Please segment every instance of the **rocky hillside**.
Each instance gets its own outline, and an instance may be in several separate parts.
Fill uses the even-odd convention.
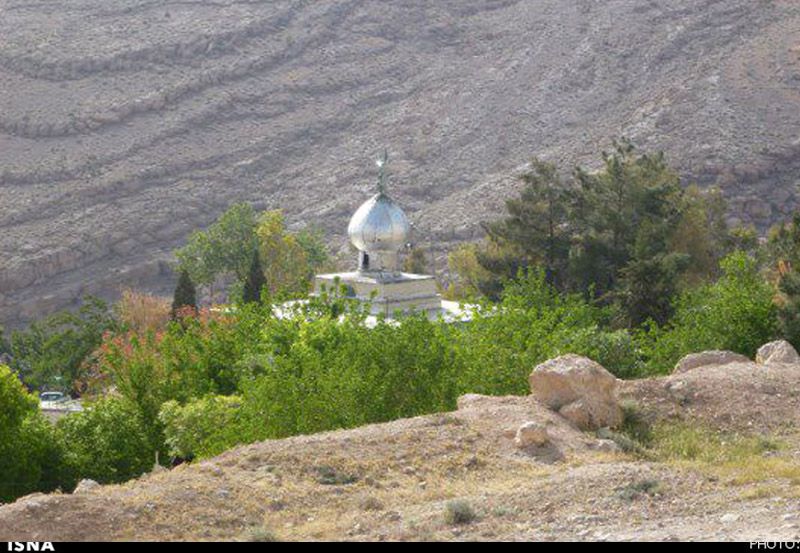
[[[462,396],[457,411],[348,430],[264,442],[234,449],[216,458],[153,473],[121,486],[101,486],[85,480],[73,494],[32,495],[0,508],[0,540],[98,540],[121,539],[160,540],[576,540],[797,540],[800,536],[800,384],[800,359],[791,347],[752,362],[724,352],[710,352],[689,359],[671,376],[620,383],[590,360],[567,355],[539,366],[532,377],[534,395],[523,397]],[[647,424],[685,429],[671,438],[657,437],[647,453],[637,452],[623,436],[591,429],[615,418],[618,398],[626,399],[629,425],[633,414]]]
[[[283,207],[293,223],[319,222],[338,248],[348,216],[369,191],[375,176],[371,159],[386,145],[393,158],[393,191],[415,218],[421,243],[445,244],[475,237],[477,221],[496,212],[514,185],[513,174],[530,154],[569,164],[591,161],[613,136],[628,135],[644,148],[663,148],[689,179],[722,186],[731,199],[732,216],[764,226],[796,206],[795,186],[800,165],[800,6],[792,0],[488,0],[390,3],[367,0],[293,1],[220,0],[212,3],[163,0],[5,0],[0,11],[0,321],[13,325],[72,302],[83,293],[111,295],[124,283],[159,290],[170,289],[169,253],[192,229],[209,223],[232,202],[247,200],[265,208]]]

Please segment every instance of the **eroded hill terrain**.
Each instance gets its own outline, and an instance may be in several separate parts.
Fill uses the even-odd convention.
[[[392,155],[392,190],[416,221],[419,242],[439,247],[476,236],[478,220],[497,213],[515,184],[513,174],[531,154],[569,165],[593,161],[613,136],[628,135],[643,148],[663,148],[688,179],[722,186],[731,200],[732,216],[763,227],[795,208],[800,148],[800,6],[791,0],[580,0],[491,0],[387,3],[368,0],[294,1],[221,0],[214,2],[158,0],[3,0],[0,6],[0,321],[14,325],[71,303],[85,293],[111,296],[125,283],[163,292],[172,286],[168,253],[193,229],[209,223],[233,201],[250,201],[263,208],[284,208],[293,224],[319,223],[338,248],[349,216],[371,187],[375,176],[371,160],[385,145]]]

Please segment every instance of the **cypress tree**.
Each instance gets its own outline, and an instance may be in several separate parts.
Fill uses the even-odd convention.
[[[197,308],[196,290],[195,286],[186,270],[182,270],[176,287],[174,293],[172,308],[172,317],[175,318],[178,312],[183,308],[189,307],[196,312]]]
[[[262,291],[265,285],[267,284],[260,258],[259,252],[256,247],[253,251],[249,271],[246,279],[244,283],[242,299],[244,303],[260,303],[262,299]]]

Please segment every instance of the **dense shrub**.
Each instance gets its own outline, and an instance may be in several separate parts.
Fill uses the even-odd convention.
[[[631,333],[628,329],[606,330],[601,327],[576,328],[567,345],[561,347],[558,353],[576,353],[590,358],[597,361],[618,377],[623,378],[633,378],[641,375],[643,368],[641,354]]]
[[[334,290],[276,316],[270,305],[241,305],[223,314],[199,313],[165,325],[128,326],[126,332],[107,334],[93,361],[98,391],[107,397],[89,405],[86,411],[66,416],[53,428],[39,413],[36,398],[27,393],[11,370],[0,371],[0,496],[5,500],[34,490],[69,489],[82,477],[104,482],[121,482],[151,469],[159,451],[162,462],[171,457],[188,459],[212,456],[240,443],[355,426],[452,409],[460,393],[528,394],[528,375],[535,365],[559,354],[578,353],[594,359],[622,378],[667,370],[685,353],[713,348],[728,349],[752,355],[757,347],[777,334],[773,289],[759,274],[755,262],[740,252],[723,260],[720,280],[681,294],[671,323],[640,330],[614,329],[615,308],[598,306],[583,295],[562,293],[546,282],[544,272],[533,270],[506,284],[500,302],[480,304],[471,323],[449,324],[418,314],[366,325],[367,308]]]
[[[448,501],[445,505],[444,514],[444,519],[447,525],[467,524],[471,523],[477,518],[477,514],[474,509],[468,501],[460,499]]]
[[[25,417],[36,410],[38,403],[36,397],[28,393],[14,372],[8,367],[4,365],[0,365],[0,404],[3,408],[0,411],[0,431],[7,431],[19,427]]]
[[[643,355],[647,360],[648,372],[666,372],[685,354],[712,349],[731,350],[752,357],[760,345],[776,337],[777,329],[777,310],[773,300],[774,290],[760,275],[755,261],[744,253],[737,252],[724,259],[721,264],[723,274],[717,282],[704,285],[683,294],[677,303],[675,315],[670,323],[662,328],[653,327],[642,333],[639,340]]]
[[[194,399],[170,392],[151,395],[152,406],[156,404],[155,396],[160,397],[158,423],[162,427],[170,455],[186,458],[210,456],[239,443],[359,425],[454,408],[457,395],[459,366],[453,345],[453,328],[419,315],[406,318],[400,323],[381,321],[373,329],[364,326],[364,311],[313,305],[281,320],[267,310],[243,307],[236,318],[235,329],[210,326],[209,333],[230,332],[241,337],[249,344],[229,359],[240,376],[239,388],[242,397],[209,395]],[[137,373],[140,363],[135,349],[117,350],[117,374]],[[140,402],[134,387],[126,384],[119,391]]]
[[[0,502],[7,501],[34,491],[51,491],[59,486],[62,480],[61,443],[56,437],[52,427],[39,411],[37,398],[27,392],[17,377],[8,367],[0,365]]]
[[[543,271],[532,271],[506,287],[500,305],[484,305],[473,321],[458,329],[456,345],[459,363],[464,367],[458,376],[460,391],[490,394],[525,394],[529,391],[527,378],[535,365],[549,358],[566,353],[575,353],[590,356],[613,371],[623,374],[632,372],[637,362],[632,341],[626,331],[614,332],[603,330],[606,321],[611,315],[609,309],[594,307],[578,294],[561,294],[545,282]]]
[[[252,428],[249,438],[278,437],[358,425],[453,408],[457,394],[457,362],[447,336],[447,328],[422,316],[409,317],[400,324],[381,322],[371,329],[360,323],[358,318],[345,315],[344,320],[328,317],[302,322],[295,320],[272,321],[269,336],[275,339],[272,354],[262,356],[254,378],[243,386],[244,402],[243,411]]]
[[[240,443],[243,429],[240,423],[241,398],[237,396],[229,396],[209,395],[182,405],[173,400],[166,402],[162,407],[159,417],[164,427],[165,442],[169,456],[184,459],[213,456]]]
[[[761,252],[766,261],[768,278],[775,282],[777,290],[776,301],[778,308],[778,321],[781,334],[797,348],[800,348],[800,213],[795,213],[791,222],[784,222],[770,229],[766,245]]]
[[[528,377],[534,365],[559,354],[576,353],[593,358],[619,376],[630,377],[671,366],[685,352],[711,348],[726,348],[749,353],[774,334],[774,317],[769,286],[761,282],[753,262],[742,254],[725,259],[722,279],[696,292],[686,292],[678,303],[675,324],[634,335],[626,329],[612,329],[613,308],[595,306],[580,295],[560,293],[546,281],[543,271],[532,271],[507,284],[500,304],[482,304],[471,323],[448,324],[419,315],[365,325],[365,310],[332,295],[276,317],[268,307],[242,306],[225,318],[193,318],[158,335],[132,335],[114,346],[105,360],[121,394],[137,406],[145,421],[165,431],[166,443],[172,456],[186,458],[210,456],[239,443],[354,426],[454,408],[460,393],[528,394]]]
[[[102,483],[121,482],[140,475],[153,467],[158,444],[153,443],[147,428],[135,406],[121,398],[111,397],[91,403],[84,411],[67,415],[57,422],[56,429],[65,447],[64,460],[67,476],[65,480],[74,483],[83,478],[89,478]]]

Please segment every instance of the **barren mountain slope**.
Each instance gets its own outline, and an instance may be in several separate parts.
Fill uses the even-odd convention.
[[[796,540],[800,534],[799,476],[800,472],[800,365],[761,365],[738,363],[698,368],[683,374],[623,383],[622,396],[636,399],[643,413],[655,420],[683,419],[698,427],[743,431],[776,438],[783,446],[729,468],[723,460],[705,465],[645,461],[634,455],[610,452],[591,434],[578,431],[530,397],[463,396],[457,411],[347,430],[264,442],[235,449],[213,459],[152,474],[123,485],[100,487],[78,494],[32,495],[0,508],[0,540],[186,540],[250,539],[252,528],[260,528],[278,539],[368,540],[473,539],[510,540],[573,539],[650,540],[679,539]],[[526,420],[546,426],[551,442],[542,450],[518,450],[513,445],[514,430]],[[445,504],[453,498],[468,501],[478,517],[469,524],[455,525],[444,522]]]
[[[629,135],[646,148],[663,148],[689,178],[722,185],[732,199],[733,215],[763,226],[795,205],[800,146],[800,5],[791,0],[470,0],[380,2],[372,0],[288,1],[221,0],[213,2],[146,0],[0,0],[0,321],[14,325],[71,302],[84,293],[112,294],[124,282],[160,290],[169,288],[168,254],[193,228],[207,224],[232,202],[248,200],[262,207],[283,207],[294,223],[321,223],[336,246],[355,206],[366,197],[375,177],[371,159],[386,145],[392,154],[393,192],[415,218],[421,242],[443,244],[474,237],[478,220],[498,211],[515,182],[509,177],[531,154],[569,164],[593,160],[612,136]]]

